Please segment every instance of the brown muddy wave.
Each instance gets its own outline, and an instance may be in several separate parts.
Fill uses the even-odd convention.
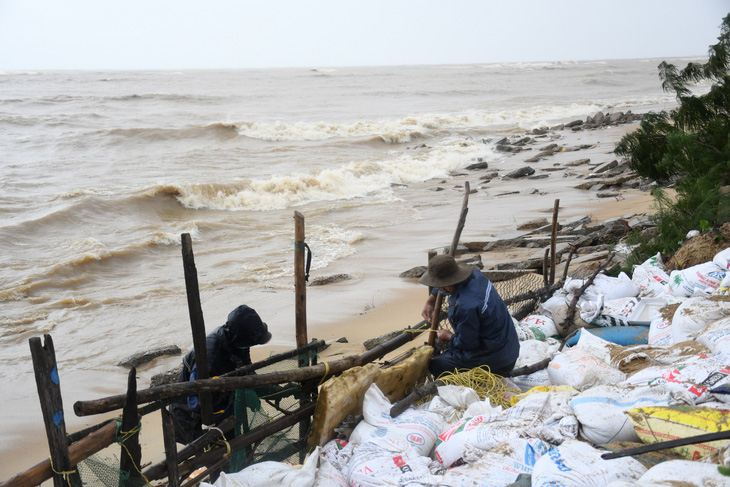
[[[190,126],[179,128],[144,127],[134,128],[117,128],[104,131],[105,134],[116,138],[125,139],[138,139],[145,142],[167,141],[172,140],[195,139],[204,139],[227,140],[239,137],[238,129],[236,124],[219,122],[201,126]]]

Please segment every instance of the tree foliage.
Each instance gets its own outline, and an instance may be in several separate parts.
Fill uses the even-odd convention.
[[[658,67],[663,89],[675,94],[679,106],[669,112],[646,114],[638,130],[624,136],[618,144],[615,152],[627,158],[632,169],[642,176],[650,178],[665,186],[674,186],[674,195],[657,186],[653,191],[658,210],[655,219],[658,229],[657,234],[651,241],[643,242],[636,259],[659,252],[670,253],[677,249],[690,229],[699,229],[703,220],[713,227],[730,220],[730,195],[726,191],[730,181],[730,14],[723,19],[717,44],[710,46],[707,63],[690,63],[682,70],[664,61]],[[699,96],[692,91],[699,84],[710,84],[709,91]]]

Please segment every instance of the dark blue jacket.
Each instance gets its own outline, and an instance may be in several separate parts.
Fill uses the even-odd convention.
[[[519,340],[508,309],[489,279],[477,270],[473,270],[471,276],[466,280],[455,285],[455,289],[449,299],[448,317],[454,331],[449,344],[449,351],[470,366],[488,365],[494,370],[512,367],[519,354]]]

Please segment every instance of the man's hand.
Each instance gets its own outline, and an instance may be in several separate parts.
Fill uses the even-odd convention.
[[[443,341],[447,341],[451,340],[452,332],[446,329],[438,329],[437,331],[437,335],[438,339]]]
[[[421,315],[426,321],[430,323],[433,317],[434,307],[436,299],[436,295],[430,294],[425,304]]]

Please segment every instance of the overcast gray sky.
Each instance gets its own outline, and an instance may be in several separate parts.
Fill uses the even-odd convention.
[[[449,64],[704,56],[709,46],[716,43],[722,18],[730,12],[730,0],[371,0],[365,1],[327,0],[129,0],[110,2],[102,0],[0,0],[0,69],[156,69],[355,66],[364,65]]]

